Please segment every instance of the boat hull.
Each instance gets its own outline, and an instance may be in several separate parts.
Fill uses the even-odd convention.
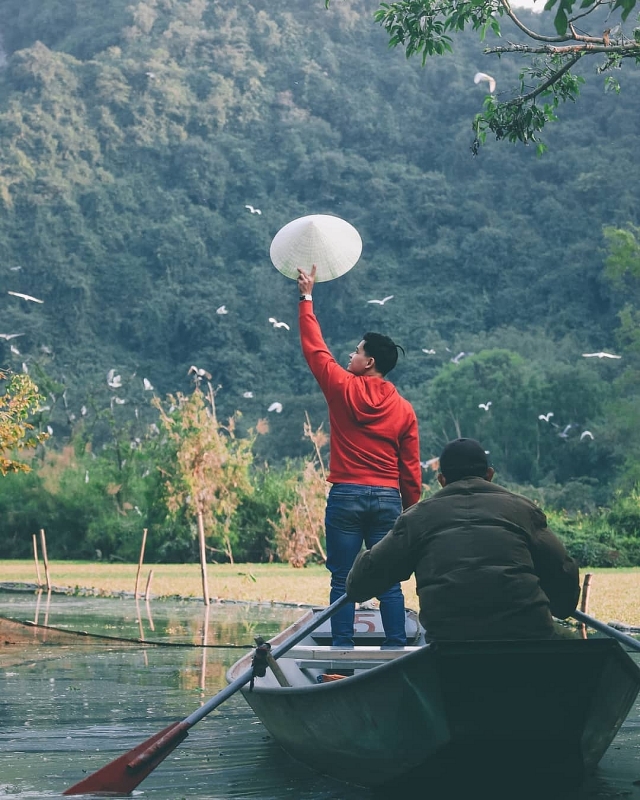
[[[343,680],[317,685],[282,687],[256,685],[252,692],[245,688],[242,694],[273,737],[290,755],[324,774],[365,786],[378,786],[410,775],[438,780],[469,769],[489,775],[510,773],[579,783],[597,765],[632,706],[640,686],[640,669],[617,642],[606,639],[552,641],[484,642],[452,642],[432,644]]]

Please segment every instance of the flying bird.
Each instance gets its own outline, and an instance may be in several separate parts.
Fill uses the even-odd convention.
[[[564,429],[563,431],[558,434],[559,437],[564,438],[568,438],[568,433],[571,428],[574,427],[572,424],[568,424]]]
[[[449,360],[453,363],[458,364],[461,359],[471,354],[463,352],[460,352],[453,358]]]
[[[51,426],[49,425],[47,425],[47,432],[49,436],[52,436],[53,434],[53,430]]]
[[[478,404],[478,407],[483,409],[486,411],[488,411],[490,406],[492,405],[492,401],[487,401],[489,402]]]
[[[24,362],[22,362],[22,372],[25,374],[29,374],[28,365]]]
[[[259,208],[256,208],[249,204],[246,204],[245,207],[247,209],[253,214],[257,214],[261,216],[262,212]]]
[[[253,392],[251,391],[245,391],[242,396],[244,397],[242,398],[253,398],[254,396]]]
[[[582,440],[586,437],[589,437],[592,441],[594,438],[593,434],[588,430],[586,430],[581,433],[580,440]]]
[[[107,375],[107,382],[110,388],[121,388],[122,384],[122,379],[120,375],[115,375],[115,369],[110,369]]]
[[[290,327],[287,323],[283,322],[278,322],[275,318],[271,317],[267,320],[273,325],[274,328],[284,328],[289,331]]]
[[[544,420],[545,422],[549,422],[550,418],[554,416],[554,412],[549,412],[545,415],[543,414],[539,414],[538,417],[539,420]]]
[[[216,313],[219,315],[224,315],[228,314],[228,309],[227,311],[226,305],[222,305],[216,309]]]
[[[8,291],[8,294],[14,296],[33,302],[42,304],[44,301],[29,295],[17,292],[12,291]]]
[[[421,467],[425,469],[430,468],[434,471],[438,471],[439,467],[439,457],[435,457],[420,463]]]
[[[384,305],[386,302],[394,297],[394,295],[390,295],[383,298],[382,300],[378,299],[373,299],[367,300],[368,304],[373,304]]]
[[[89,473],[87,469],[85,472],[85,483],[88,483],[89,481]]]
[[[22,267],[21,265],[17,265],[17,266],[10,267],[10,271],[18,271],[22,269]]]
[[[18,348],[13,344],[11,344],[10,347],[11,353],[15,355],[21,355],[21,354]]]
[[[204,377],[208,379],[206,380],[211,380],[212,376],[210,373],[205,370],[194,365],[192,365],[189,369],[187,374],[195,374],[198,381]]]
[[[25,335],[24,333],[13,334],[9,334],[3,333],[1,334],[0,335],[0,339],[4,339],[6,341]]]
[[[588,358],[595,357],[600,358],[604,358],[621,359],[623,356],[608,353],[604,352],[598,352],[594,353],[590,353],[582,354],[583,357]]]
[[[82,416],[86,416],[88,412],[87,408],[84,404],[81,408],[81,414]]]
[[[283,408],[282,404],[281,403],[276,401],[276,402],[271,403],[267,410],[271,412],[275,411],[277,413],[281,413]]]
[[[151,383],[147,378],[143,378],[143,386],[145,391],[153,391],[154,389],[153,385]]]
[[[495,91],[496,83],[495,79],[491,76],[485,73],[481,72],[477,72],[474,76],[474,83],[478,84],[483,81],[488,82],[489,86],[489,91],[492,95]]]
[[[436,350],[434,349],[432,349],[422,348],[422,352],[429,355],[436,354]]]

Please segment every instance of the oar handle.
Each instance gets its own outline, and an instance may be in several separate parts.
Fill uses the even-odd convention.
[[[347,595],[343,593],[341,597],[317,615],[306,625],[271,651],[272,658],[276,659],[285,653],[327,620],[338,610],[349,601]],[[252,668],[243,673],[225,688],[183,720],[187,728],[191,727],[230,697],[243,686],[249,682],[252,676]]]
[[[640,651],[640,641],[590,616],[579,610],[576,610],[570,615],[580,622],[613,638],[635,650]]]

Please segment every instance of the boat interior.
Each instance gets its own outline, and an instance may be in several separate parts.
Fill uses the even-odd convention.
[[[425,632],[419,622],[417,612],[407,609],[406,619],[407,647],[388,649],[382,646],[385,638],[379,609],[356,609],[354,624],[354,649],[349,649],[331,646],[331,626],[328,620],[276,660],[268,659],[269,667],[264,677],[256,679],[256,687],[298,687],[319,684],[325,674],[339,674],[343,671],[352,671],[356,675],[420,649],[425,643]]]

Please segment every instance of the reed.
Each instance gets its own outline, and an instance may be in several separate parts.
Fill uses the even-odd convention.
[[[213,599],[243,601],[298,603],[324,606],[328,604],[329,578],[327,570],[322,565],[312,565],[298,570],[286,564],[209,564],[207,568],[210,595]],[[640,568],[612,569],[585,568],[581,570],[582,578],[589,572],[592,576],[589,597],[589,613],[605,622],[618,621],[640,626]],[[137,564],[56,561],[50,565],[52,583],[55,590],[63,587],[73,591],[92,589],[99,593],[110,594],[135,591]],[[202,583],[199,563],[189,564],[153,564],[153,596],[202,597]],[[0,583],[22,583],[36,585],[37,578],[32,560],[0,560]],[[413,578],[403,584],[407,606],[414,608],[418,607]]]

